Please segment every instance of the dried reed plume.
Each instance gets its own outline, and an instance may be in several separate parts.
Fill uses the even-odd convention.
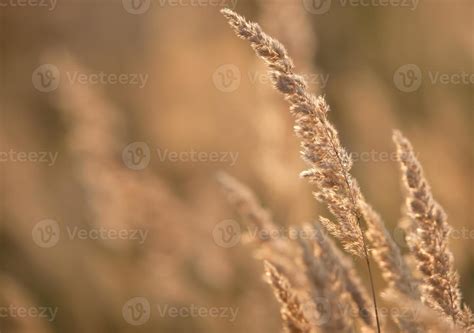
[[[254,50],[269,66],[275,88],[284,94],[291,106],[290,110],[296,119],[295,133],[302,139],[302,155],[305,161],[311,166],[310,170],[304,172],[303,176],[318,187],[319,191],[316,195],[318,199],[326,204],[331,212],[336,217],[337,224],[325,219],[325,226],[329,232],[339,239],[345,249],[351,254],[365,258],[371,280],[372,292],[378,331],[380,327],[367,247],[361,227],[362,214],[358,202],[363,199],[356,181],[349,173],[353,162],[340,143],[336,129],[327,119],[329,107],[323,97],[316,97],[309,93],[304,78],[293,72],[294,66],[283,45],[263,32],[258,24],[249,22],[228,8],[221,11],[238,36],[249,41]]]
[[[217,174],[217,178],[222,187],[225,191],[228,199],[235,207],[243,218],[246,220],[259,231],[265,231],[267,235],[269,235],[278,228],[273,221],[269,212],[262,208],[258,202],[253,192],[248,188],[229,175],[223,172]],[[262,238],[257,239],[262,242],[270,240],[270,238],[266,239]]]
[[[460,333],[464,331],[457,327],[445,317],[440,317],[438,313],[434,311],[420,302],[412,299],[402,294],[390,291],[383,295],[384,299],[398,308],[402,310],[400,316],[403,317],[406,322],[416,322],[420,328],[420,332],[441,333],[451,332],[452,333]],[[411,332],[413,331],[411,327],[407,327],[403,332]]]
[[[161,207],[175,207],[176,211],[180,211],[179,203],[163,181],[155,174],[145,171],[138,174],[128,169],[120,158],[120,152],[125,145],[123,135],[126,123],[122,113],[115,105],[104,97],[102,91],[88,85],[64,85],[59,89],[58,103],[63,116],[69,126],[68,141],[70,153],[76,161],[75,165],[92,211],[92,219],[102,227],[111,228],[143,227],[146,222],[154,219],[162,218],[163,213]],[[73,56],[60,53],[56,55],[56,62],[63,68],[67,68],[72,71],[87,72],[87,68],[78,63]],[[151,230],[156,224],[151,224],[146,227]],[[166,230],[171,231],[169,225]]]
[[[302,157],[311,168],[300,175],[317,187],[316,198],[327,205],[336,222],[320,217],[320,222],[342,245],[348,253],[365,259],[369,274],[374,314],[368,313],[368,298],[352,266],[320,228],[315,226],[317,236],[313,242],[298,240],[302,249],[302,263],[309,284],[314,305],[320,297],[328,302],[332,317],[316,328],[324,332],[350,332],[354,327],[355,321],[364,322],[360,329],[381,331],[369,254],[368,244],[388,286],[383,295],[400,311],[404,302],[412,309],[406,313],[391,314],[402,332],[419,333],[429,330],[435,332],[447,330],[444,321],[451,321],[452,330],[464,329],[467,333],[473,330],[473,316],[469,308],[462,305],[459,289],[459,279],[454,267],[452,254],[448,248],[449,227],[443,209],[435,202],[410,144],[399,132],[395,132],[394,138],[402,168],[404,184],[408,191],[407,208],[412,224],[408,240],[410,251],[417,259],[419,269],[424,277],[422,282],[415,279],[401,252],[386,229],[381,218],[366,201],[356,181],[351,174],[352,161],[340,142],[337,131],[327,118],[329,107],[323,97],[316,97],[311,94],[303,77],[294,73],[294,65],[284,46],[276,40],[264,33],[258,24],[250,22],[229,9],[221,11],[239,37],[248,41],[259,57],[263,59],[269,68],[274,87],[283,94],[290,105],[290,111],[296,119],[295,132],[301,140]],[[259,211],[252,195],[240,193],[240,200],[234,200],[254,222],[264,229],[269,225],[267,215]],[[337,305],[347,304],[358,309],[359,315],[355,318],[344,316]],[[430,308],[436,310],[446,316],[438,320]],[[324,317],[326,308],[313,310]],[[412,310],[421,305],[420,313]],[[363,220],[367,229],[366,234],[362,227]],[[272,271],[276,278],[278,271]]]
[[[288,159],[287,152],[296,150],[296,143],[290,139],[292,124],[288,121],[286,112],[278,112],[288,109],[285,101],[275,94],[272,88],[266,85],[255,85],[256,99],[254,103],[256,112],[252,113],[255,123],[265,123],[265,126],[257,126],[256,131],[257,138],[255,145],[253,159],[255,169],[261,182],[265,184],[266,191],[271,191],[272,198],[279,207],[291,205],[297,199],[299,210],[282,210],[287,220],[299,220],[304,216],[310,213],[313,208],[312,198],[308,196],[303,197],[297,194],[307,185],[302,182],[295,182],[294,177],[301,168],[301,161],[297,159]],[[285,6],[285,10],[281,10],[281,3],[264,0],[257,0],[260,11],[259,21],[270,31],[275,34],[291,53],[294,60],[305,73],[317,73],[312,60],[316,52],[317,37],[311,23],[311,17],[307,13],[303,6],[295,5]],[[265,64],[259,62],[255,64],[258,72],[265,72]],[[291,26],[285,23],[292,21]],[[311,85],[316,89],[317,84]],[[273,172],[268,172],[269,168]]]
[[[398,247],[389,234],[384,225],[380,217],[370,206],[365,206],[363,210],[368,225],[367,237],[373,246],[372,255],[380,268],[383,278],[388,284],[387,292],[401,294],[407,298],[413,300],[418,301],[420,297],[418,287],[418,283],[414,278]],[[394,312],[392,317],[398,326],[403,332],[414,333],[422,333],[423,331],[413,316],[401,316]]]
[[[362,320],[364,326],[369,329],[374,326],[374,318],[370,309],[370,299],[355,270],[350,260],[343,255],[328,236],[324,233],[319,224],[315,224],[313,227],[306,226],[304,230],[304,234],[313,236],[311,244],[308,242],[300,239],[299,242],[303,250],[303,261],[309,281],[318,297],[322,297],[327,300],[330,305],[332,320],[339,318],[334,314],[339,312],[342,305],[349,305],[344,309],[352,311],[357,314],[357,318]],[[346,327],[339,324],[333,324],[335,326],[323,325],[326,328],[336,329],[336,327]]]
[[[306,317],[302,303],[294,291],[287,278],[282,273],[278,271],[276,267],[269,262],[265,260],[264,265],[268,283],[272,286],[275,296],[281,305],[281,314],[286,332],[291,333],[300,333],[311,332],[311,328],[309,321]]]
[[[328,237],[324,234],[319,225],[315,225],[314,229],[309,227],[304,230],[298,230],[299,234],[314,236],[314,244],[310,245],[303,242],[304,271],[309,278],[309,283],[316,294],[335,300],[331,307],[331,311],[338,311],[341,306],[341,301],[336,301],[340,295],[339,290],[346,296],[346,302],[360,317],[366,326],[373,327],[374,319],[372,313],[369,309],[370,300],[365,289],[357,275],[352,263],[342,254]],[[279,271],[289,279],[295,280],[297,284],[301,280],[300,276],[301,266],[294,264],[294,257],[299,256],[288,236],[272,232],[277,230],[277,226],[272,220],[268,212],[259,205],[255,196],[252,191],[232,177],[224,173],[219,173],[218,179],[227,194],[227,198],[234,206],[243,218],[256,227],[264,235],[275,235],[279,237],[259,238],[255,240],[260,244],[259,258],[271,261],[273,265],[277,266]],[[328,291],[336,287],[340,288],[328,297]],[[314,270],[318,270],[320,275],[315,275]],[[323,313],[319,313],[323,317],[327,315]],[[314,251],[308,250],[314,246]],[[334,279],[338,280],[336,285]],[[321,325],[326,327],[330,325]]]
[[[413,224],[412,232],[408,234],[407,239],[410,249],[418,261],[418,268],[424,277],[421,290],[423,302],[432,308],[450,317],[454,323],[467,328],[472,327],[472,315],[469,309],[462,306],[459,288],[459,277],[454,268],[454,262],[453,255],[448,246],[448,239],[451,228],[447,222],[447,216],[442,207],[434,200],[429,184],[425,178],[423,170],[415,155],[412,145],[399,131],[395,131],[393,137],[396,146],[402,172],[403,184],[407,192],[406,203],[407,213]]]
[[[250,225],[256,229],[259,235],[266,236],[251,240],[260,245],[257,254],[259,258],[264,260],[264,264],[267,280],[272,287],[275,295],[281,306],[281,315],[285,329],[288,333],[305,332],[311,332],[311,326],[303,311],[302,303],[306,304],[309,300],[304,298],[300,298],[297,294],[296,288],[302,279],[299,274],[299,270],[294,261],[294,257],[297,256],[296,247],[290,242],[286,235],[279,234],[278,227],[273,221],[270,215],[258,202],[254,193],[244,185],[226,173],[218,173],[218,180],[227,195],[228,200],[236,209],[242,218]]]
[[[286,235],[281,233],[281,231],[273,220],[269,212],[260,205],[254,193],[247,187],[226,173],[220,172],[217,177],[219,182],[226,193],[228,201],[235,207],[242,219],[246,222],[248,226],[255,229],[257,237],[249,240],[259,245],[256,254],[257,258],[270,261],[294,283],[298,284],[301,279],[298,275],[297,268],[294,263],[294,258],[298,253],[296,247],[291,243]]]

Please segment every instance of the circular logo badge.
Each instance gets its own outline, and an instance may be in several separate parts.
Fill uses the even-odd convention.
[[[331,6],[331,0],[303,0],[303,5],[304,7],[309,13],[318,15],[327,13],[330,10]]]
[[[150,319],[151,311],[151,307],[149,302],[146,298],[142,297],[134,297],[125,303],[122,309],[122,314],[125,321],[131,325],[136,326],[142,325],[146,323]]]
[[[228,93],[236,91],[239,87],[241,82],[241,73],[239,69],[236,65],[232,64],[226,64],[222,65],[215,70],[212,77],[213,82],[215,86],[218,90],[223,92]]]
[[[310,301],[302,303],[302,310],[311,320],[314,323],[318,326],[321,326],[325,324],[330,320],[331,316],[331,307],[329,302],[326,298],[322,297],[315,297]]]
[[[58,222],[50,219],[46,219],[37,223],[32,230],[32,238],[35,243],[40,247],[45,248],[50,248],[54,246],[59,242],[60,236],[60,228]]]
[[[417,65],[411,64],[407,64],[400,67],[396,70],[394,74],[393,79],[395,85],[400,91],[405,92],[412,92],[417,90],[421,86],[422,80],[422,73],[420,69]]]
[[[60,81],[60,72],[58,68],[54,65],[50,64],[44,64],[34,69],[32,76],[32,81],[33,85],[38,91],[43,92],[50,92],[55,90],[58,88]]]
[[[217,245],[225,248],[229,248],[235,246],[240,242],[241,236],[241,232],[240,225],[236,221],[232,220],[224,220],[216,225],[213,230],[213,237],[214,241]]]
[[[128,145],[123,149],[122,154],[122,159],[126,167],[133,170],[141,170],[145,169],[148,165],[150,161],[151,157],[151,152],[149,146],[144,142],[135,142]]]
[[[125,10],[129,13],[135,15],[143,14],[149,10],[151,4],[151,0],[122,0],[122,3]]]

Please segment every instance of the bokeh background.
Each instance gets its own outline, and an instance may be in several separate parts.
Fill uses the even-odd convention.
[[[229,247],[219,239],[219,225],[238,218],[215,181],[217,171],[225,170],[250,186],[281,226],[298,225],[328,213],[311,196],[311,188],[297,176],[305,167],[300,160],[298,142],[292,133],[292,119],[282,98],[272,90],[264,68],[247,43],[235,37],[218,10],[227,6],[257,22],[286,45],[299,71],[305,75],[313,92],[325,94],[332,108],[330,117],[339,130],[343,143],[356,159],[353,171],[369,201],[381,212],[396,241],[404,248],[403,236],[395,226],[402,216],[402,195],[397,163],[392,157],[391,131],[398,127],[412,142],[439,201],[445,207],[454,230],[451,243],[466,303],[474,306],[473,197],[473,91],[474,3],[469,0],[423,0],[411,2],[356,1],[244,0],[195,1],[151,0],[69,0],[26,2],[11,0],[0,3],[1,64],[0,68],[2,208],[0,238],[0,331],[13,332],[274,332],[280,329],[279,308],[263,279],[261,263],[254,259],[252,248],[239,241]],[[228,315],[215,316],[186,311],[194,307],[207,311],[224,308]],[[376,287],[381,290],[384,283],[378,278]]]

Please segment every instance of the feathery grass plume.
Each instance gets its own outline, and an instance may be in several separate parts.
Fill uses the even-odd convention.
[[[235,207],[245,220],[246,220],[260,231],[265,231],[268,237],[258,239],[259,241],[264,242],[271,239],[271,233],[277,231],[277,227],[273,221],[269,212],[262,208],[258,202],[253,192],[247,187],[228,174],[220,171],[217,175],[217,179],[227,194],[227,198]]]
[[[252,47],[256,52],[269,66],[275,88],[284,94],[290,105],[290,109],[296,120],[295,132],[302,140],[302,155],[305,161],[311,166],[311,170],[305,171],[302,175],[318,187],[319,191],[316,195],[318,199],[326,204],[331,212],[336,217],[337,224],[327,221],[326,226],[331,233],[341,242],[345,250],[354,255],[365,258],[370,276],[375,315],[379,333],[380,327],[369,257],[361,225],[362,214],[358,203],[363,199],[356,181],[349,173],[353,162],[340,143],[336,129],[327,119],[329,107],[323,97],[316,97],[309,93],[304,78],[293,72],[294,66],[283,45],[276,40],[264,33],[258,24],[249,22],[231,10],[223,8],[222,12],[238,36],[249,41]]]
[[[275,94],[271,86],[257,84],[254,88],[257,97],[254,102],[255,110],[253,117],[253,122],[256,126],[256,133],[257,137],[252,160],[260,181],[264,183],[266,191],[271,192],[272,199],[279,208],[279,213],[284,215],[285,220],[303,221],[314,210],[312,198],[299,195],[306,187],[305,182],[295,182],[294,177],[301,168],[301,160],[293,158],[288,158],[288,151],[296,151],[298,145],[291,138],[293,125],[289,122],[285,113],[280,111],[287,110],[286,102]],[[318,72],[313,66],[313,61],[317,39],[311,23],[311,15],[299,4],[285,4],[282,11],[282,3],[273,1],[258,0],[259,12],[259,20],[263,26],[276,35],[291,53],[294,60],[308,76]],[[255,64],[257,72],[266,72],[265,64],[259,62]],[[312,80],[311,88],[318,88],[319,85]],[[298,209],[285,209],[285,208],[298,206]],[[265,126],[258,126],[264,122]],[[287,22],[293,22],[289,26]],[[272,172],[268,172],[271,168]]]
[[[331,239],[323,232],[322,228],[318,223],[310,227],[306,226],[306,233],[313,235],[314,239],[315,251],[314,260],[318,261],[317,265],[329,272],[333,272],[341,278],[344,284],[344,288],[349,294],[352,300],[352,304],[355,311],[362,320],[365,325],[372,329],[374,322],[373,312],[371,310],[371,302],[367,292],[360,279],[352,263],[337,247]],[[319,219],[325,219],[321,217]]]
[[[466,328],[472,327],[472,314],[467,307],[462,307],[458,275],[454,268],[454,261],[452,252],[448,249],[448,242],[450,227],[447,221],[447,216],[443,209],[434,199],[429,185],[426,179],[421,165],[415,156],[411,143],[398,131],[394,131],[393,138],[397,148],[397,154],[402,172],[403,183],[407,193],[406,201],[407,213],[413,224],[413,232],[407,235],[407,241],[411,251],[418,261],[418,268],[423,276],[423,282],[421,288],[424,303],[436,310],[450,317],[454,323]]]
[[[276,35],[278,35],[280,40],[292,54],[292,58],[309,73],[317,73],[314,67],[313,58],[316,52],[318,40],[317,36],[314,31],[312,24],[312,16],[305,10],[304,6],[291,4],[286,5],[283,11],[281,3],[263,0],[258,0],[261,16],[259,20],[261,23]],[[292,22],[292,24],[285,24],[288,22]]]
[[[400,317],[405,318],[405,322],[415,322],[419,324],[416,324],[422,328],[420,332],[439,333],[460,333],[464,332],[463,330],[453,324],[447,317],[439,316],[439,313],[430,308],[419,301],[414,300],[406,295],[399,293],[393,290],[388,291],[383,293],[383,298],[401,310]],[[412,332],[411,328],[409,327],[401,331],[405,332]]]
[[[185,212],[181,201],[177,199],[165,182],[155,174],[147,170],[137,173],[127,168],[121,159],[120,153],[124,146],[125,120],[119,108],[104,96],[103,91],[94,86],[64,84],[58,90],[58,106],[69,127],[67,140],[70,152],[75,161],[75,166],[91,212],[91,220],[98,226],[108,229],[117,229],[144,228],[152,234],[164,234],[158,229],[165,228],[168,234],[176,233],[183,234],[181,228],[175,223],[150,223],[159,220],[175,220],[183,218],[184,213],[177,214],[169,212]],[[54,63],[72,72],[86,72],[89,70],[77,61],[74,56],[57,52]],[[115,241],[111,242],[102,240],[102,245],[112,246],[114,250],[130,251],[135,244],[128,241]],[[158,247],[160,242],[147,242],[147,245]],[[152,252],[154,256],[158,252],[155,247]]]
[[[368,205],[364,205],[363,212],[368,225],[367,236],[373,247],[371,252],[379,266],[383,276],[390,288],[400,292],[415,300],[419,299],[420,295],[418,289],[417,283],[403,257],[398,246],[393,240],[386,229],[379,215]]]
[[[281,305],[281,315],[286,332],[291,333],[307,333],[312,332],[311,325],[304,312],[303,305],[296,292],[282,272],[278,271],[276,267],[268,261],[264,261],[265,274],[266,274],[268,283],[272,286],[275,296]]]
[[[418,282],[413,276],[409,267],[396,244],[388,233],[379,215],[368,205],[364,205],[362,210],[368,225],[367,237],[373,247],[371,252],[380,268],[383,278],[388,284],[387,292],[397,292],[404,295],[410,299],[417,301],[420,299],[420,293],[418,287]],[[392,312],[392,318],[401,330],[408,333],[424,333],[423,329],[412,316],[400,316],[398,312]]]
[[[367,326],[373,326],[374,320],[372,313],[369,309],[370,299],[351,263],[323,233],[319,226],[315,226],[315,237],[318,251],[321,255],[317,258],[313,257],[313,260],[318,261],[315,265],[329,272],[333,272],[342,279],[344,288],[352,300],[351,305]],[[262,235],[273,235],[272,231],[277,231],[277,227],[271,218],[270,214],[259,205],[255,196],[249,189],[232,177],[224,173],[220,173],[217,178],[226,192],[229,200],[236,208],[244,219],[248,221],[256,227],[258,231],[263,231]],[[271,238],[260,238],[256,240],[265,250],[261,251],[263,259],[272,261],[281,273],[290,277],[298,276],[298,271],[300,267],[291,267],[295,256],[297,256],[291,243],[287,239],[270,237]],[[304,234],[313,235],[312,230],[307,230]],[[319,291],[321,294],[325,291]]]
[[[339,259],[330,252],[324,252],[319,246],[315,247],[313,243],[303,239],[298,239],[302,249],[302,260],[311,289],[312,298],[317,314],[316,318],[310,318],[319,329],[323,332],[352,332],[354,328],[354,316],[348,314],[343,312],[348,309],[352,310],[351,303],[351,296],[345,286],[341,271],[334,262]]]
[[[284,94],[291,105],[291,110],[297,119],[295,128],[296,134],[302,138],[303,158],[314,168],[304,173],[313,182],[317,184],[320,190],[317,197],[327,204],[332,213],[336,216],[338,224],[334,224],[331,230],[341,242],[347,251],[360,257],[364,256],[364,243],[361,229],[357,223],[356,204],[351,198],[358,194],[357,185],[349,173],[352,163],[351,159],[340,143],[335,129],[328,121],[326,117],[329,107],[322,96],[317,98],[308,92],[304,78],[293,73],[294,66],[283,45],[263,32],[258,24],[249,22],[239,15],[229,9],[225,9],[221,13],[226,17],[238,36],[249,41],[259,56],[264,59],[270,68],[275,87]]]
[[[254,193],[247,187],[231,176],[221,171],[217,176],[219,182],[226,193],[229,201],[236,209],[242,218],[247,222],[249,226],[255,229],[257,237],[249,240],[256,243],[259,246],[256,252],[257,258],[270,261],[277,266],[278,270],[284,273],[294,284],[301,285],[303,278],[294,262],[294,258],[298,255],[298,250],[285,234],[283,234],[273,220],[269,212],[260,205]]]

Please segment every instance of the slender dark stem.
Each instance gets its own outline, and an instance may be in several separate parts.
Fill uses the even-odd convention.
[[[366,245],[364,239],[364,244],[363,244],[365,256],[366,261],[369,274],[369,278],[370,282],[371,290],[374,306],[375,315],[377,327],[377,332],[380,333],[381,331],[379,319],[377,303],[374,284],[372,275],[371,266],[370,262]]]
[[[361,217],[357,209],[357,205],[355,199],[353,195],[352,188],[349,180],[345,172],[343,172],[344,178],[350,198],[352,202],[354,209],[354,213],[357,219],[358,226],[361,233],[364,253],[365,258],[369,275],[369,279],[371,288],[371,292],[374,306],[375,317],[377,326],[377,332],[381,333],[380,323],[379,319],[377,302],[371,267],[365,237],[362,228],[361,221]],[[336,155],[342,171],[344,169],[341,158],[333,140],[333,137],[326,127],[326,134],[330,141],[332,147]],[[326,119],[322,120],[326,122]]]

